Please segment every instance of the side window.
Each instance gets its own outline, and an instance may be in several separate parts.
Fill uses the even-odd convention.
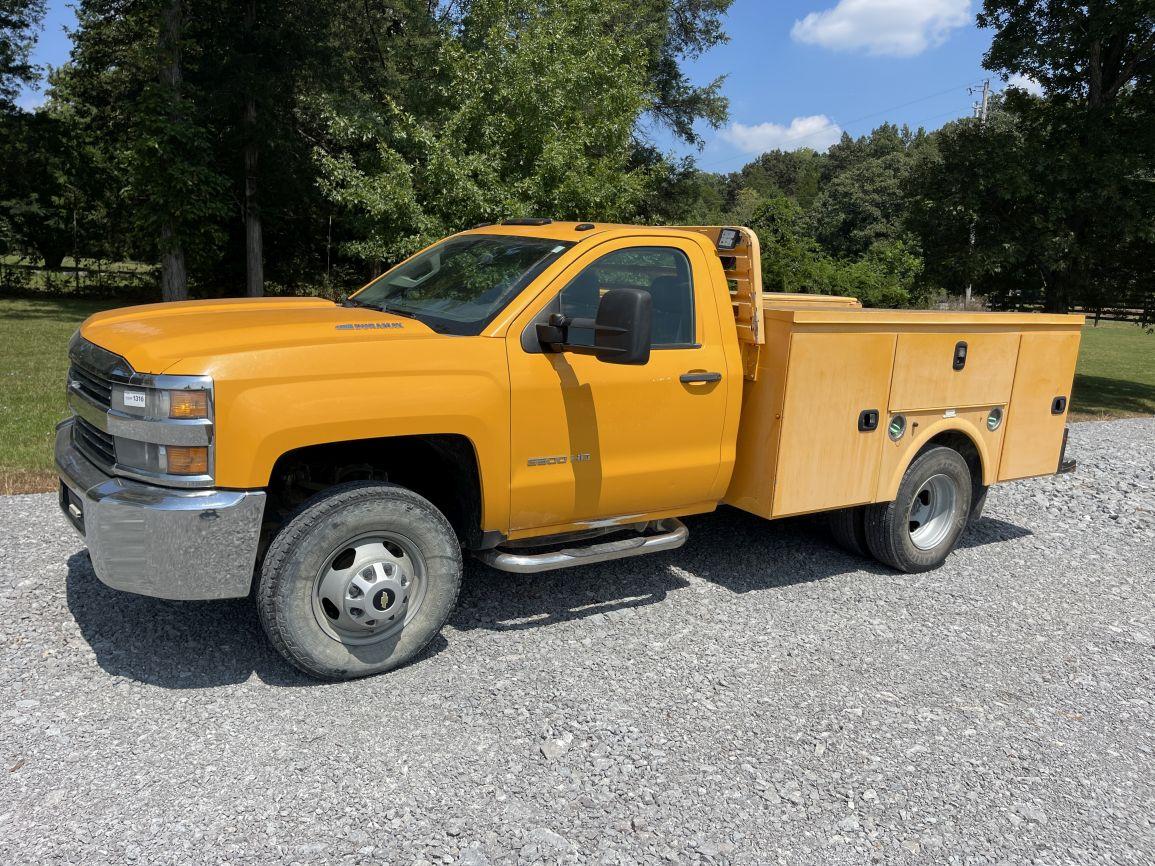
[[[588,266],[563,289],[559,296],[561,312],[568,317],[595,319],[600,298],[606,291],[619,288],[641,288],[651,293],[653,317],[652,347],[683,347],[693,345],[695,337],[692,276],[688,259],[680,250],[666,247],[633,247],[609,253]],[[570,330],[571,343],[584,345],[593,344],[593,329],[575,329]]]

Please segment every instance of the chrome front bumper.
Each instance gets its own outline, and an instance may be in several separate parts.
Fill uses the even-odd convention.
[[[55,460],[61,480],[60,503],[64,514],[86,541],[96,575],[103,583],[115,589],[166,599],[192,600],[245,597],[250,591],[265,503],[264,491],[190,490],[170,489],[107,475],[84,457],[72,443],[72,419],[57,426]]]

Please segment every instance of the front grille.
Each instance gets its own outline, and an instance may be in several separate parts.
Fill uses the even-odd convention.
[[[70,380],[75,383],[77,389],[106,409],[111,405],[112,384],[108,378],[75,362],[70,367],[68,373]]]
[[[74,444],[82,453],[99,466],[105,469],[110,469],[116,463],[114,438],[83,419],[76,416],[73,431]]]

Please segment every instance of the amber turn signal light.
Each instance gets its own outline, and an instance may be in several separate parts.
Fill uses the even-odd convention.
[[[201,390],[192,390],[188,391],[175,391],[170,393],[170,402],[169,417],[175,419],[204,419],[208,417],[208,392]]]
[[[208,448],[201,446],[196,447],[186,446],[167,446],[167,473],[178,475],[208,475]]]

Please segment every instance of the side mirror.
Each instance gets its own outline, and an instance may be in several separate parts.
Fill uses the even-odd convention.
[[[595,319],[595,356],[600,362],[629,365],[644,365],[649,361],[652,333],[652,299],[649,292],[633,288],[609,290],[600,300]]]
[[[649,292],[633,288],[612,290],[601,297],[595,319],[568,317],[559,312],[552,313],[547,322],[537,322],[535,329],[538,344],[543,352],[554,353],[568,352],[594,355],[599,361],[616,364],[643,365],[649,361],[652,333],[652,300]],[[570,343],[570,328],[594,331],[594,345]]]

